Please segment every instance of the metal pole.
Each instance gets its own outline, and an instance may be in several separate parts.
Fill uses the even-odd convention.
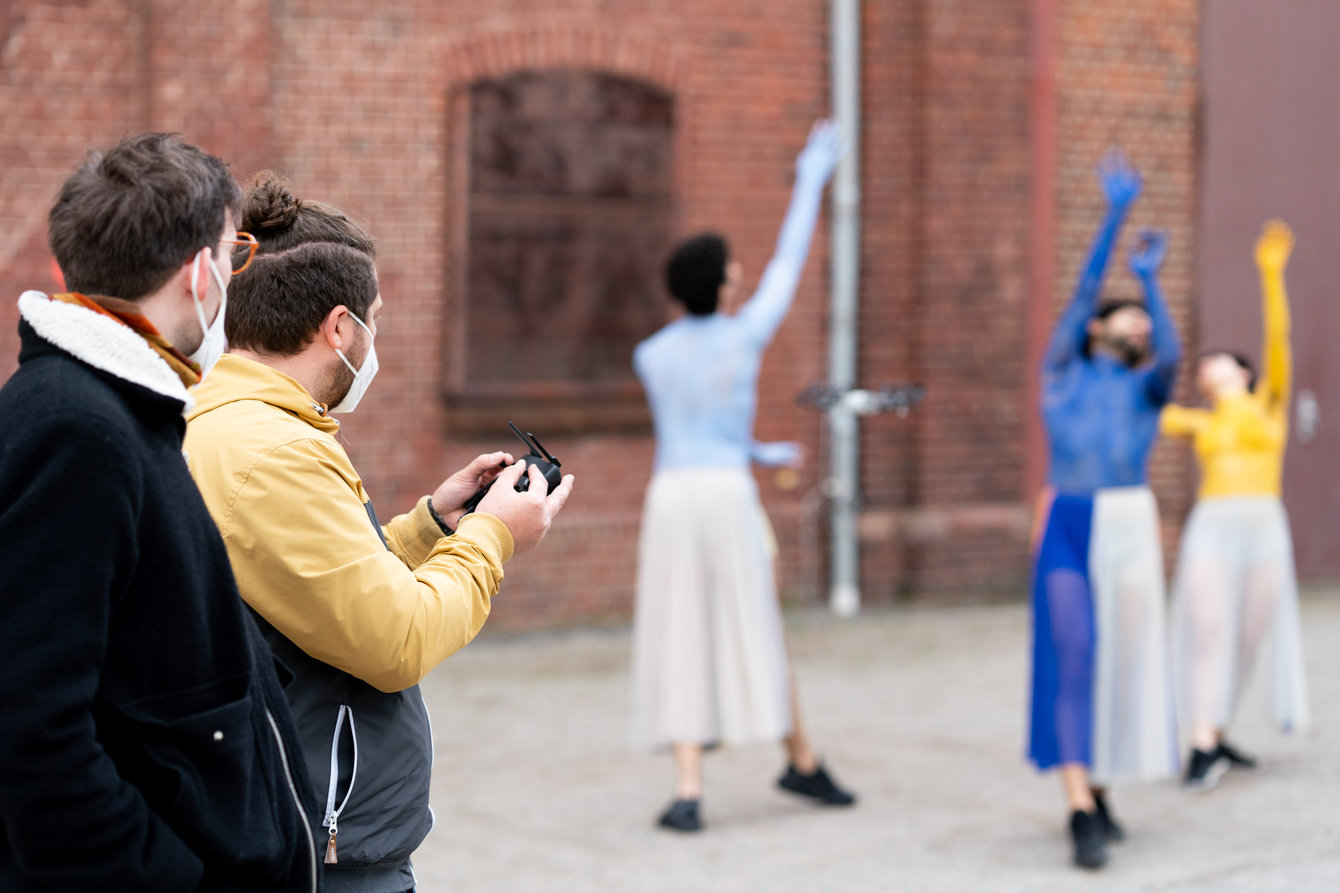
[[[831,0],[832,110],[848,149],[836,170],[832,188],[832,239],[829,383],[839,394],[856,387],[857,321],[860,254],[860,0]],[[831,564],[830,607],[837,615],[852,616],[860,609],[859,552],[856,525],[859,485],[859,432],[856,413],[841,400],[827,415],[830,428]]]

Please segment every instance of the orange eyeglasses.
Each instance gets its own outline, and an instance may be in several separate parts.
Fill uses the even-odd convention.
[[[235,239],[223,239],[221,243],[235,246],[232,252],[232,274],[237,275],[246,270],[252,262],[258,250],[258,241],[252,234],[237,230]],[[238,262],[241,255],[241,250],[244,245],[247,249],[247,254],[240,264]]]

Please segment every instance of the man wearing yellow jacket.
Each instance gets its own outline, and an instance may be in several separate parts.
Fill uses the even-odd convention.
[[[330,414],[354,408],[377,369],[374,341],[381,304],[370,239],[292,243],[314,235],[300,227],[306,217],[346,223],[352,236],[362,231],[329,207],[314,203],[290,220],[274,214],[254,187],[243,216],[254,224],[262,247],[245,288],[230,289],[228,332],[231,349],[197,394],[184,445],[192,471],[222,534],[244,599],[254,609],[274,652],[294,676],[286,688],[316,788],[325,795],[323,815],[313,818],[324,843],[328,890],[399,893],[415,886],[409,857],[433,824],[428,799],[433,739],[417,684],[428,671],[472,639],[485,621],[509,557],[538,543],[572,488],[570,475],[551,495],[535,471],[527,493],[513,490],[523,466],[498,467],[512,458],[501,452],[481,456],[406,513],[381,527],[357,472],[336,437],[340,425]],[[463,503],[481,484],[497,480],[474,514],[464,515]]]

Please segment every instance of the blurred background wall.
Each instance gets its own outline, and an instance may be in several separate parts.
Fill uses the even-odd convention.
[[[829,109],[828,3],[823,0],[396,0],[239,0],[223,5],[188,0],[4,0],[0,27],[0,378],[16,367],[15,298],[23,288],[53,288],[43,222],[56,187],[86,149],[141,130],[174,130],[231,163],[241,183],[260,167],[287,171],[300,194],[333,202],[367,220],[380,243],[379,270],[387,310],[379,334],[380,374],[368,402],[345,422],[344,440],[383,517],[402,510],[480,450],[517,447],[504,427],[508,418],[536,433],[578,478],[577,492],[541,549],[510,563],[494,622],[536,625],[629,614],[641,500],[653,457],[648,418],[627,362],[633,345],[669,318],[659,267],[676,238],[709,227],[727,235],[751,285],[770,256],[806,132]],[[1243,0],[867,0],[862,5],[862,140],[861,385],[914,381],[928,388],[928,400],[908,417],[876,416],[862,422],[862,578],[865,603],[1023,595],[1032,507],[1045,468],[1036,416],[1035,363],[1056,312],[1067,298],[1103,207],[1092,165],[1109,146],[1122,145],[1145,172],[1145,188],[1107,282],[1111,293],[1137,294],[1123,255],[1136,226],[1169,228],[1173,242],[1162,280],[1191,354],[1210,300],[1201,291],[1208,134],[1242,132],[1208,112],[1204,61],[1254,30]],[[763,364],[757,437],[802,441],[810,459],[797,484],[760,471],[760,485],[780,541],[782,590],[794,602],[826,597],[822,418],[794,398],[826,375],[828,242],[821,227],[793,310]],[[1232,208],[1238,330],[1254,352],[1259,335],[1249,244],[1272,194]],[[1170,548],[1195,490],[1186,450],[1162,444],[1152,472]],[[1296,525],[1332,509],[1302,481],[1288,494]],[[1296,32],[1316,32],[1315,4],[1289,0]],[[1301,230],[1296,268],[1319,267],[1320,242]],[[1221,119],[1251,122],[1257,106],[1277,103],[1269,90]],[[1287,39],[1274,49],[1284,67],[1301,65]],[[1331,576],[1324,548],[1303,572]]]

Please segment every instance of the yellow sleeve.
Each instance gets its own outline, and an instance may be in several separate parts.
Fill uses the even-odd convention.
[[[429,495],[419,500],[410,512],[395,517],[382,528],[388,547],[411,569],[416,568],[426,560],[440,538],[446,535],[433,519],[428,507]]]
[[[1203,427],[1208,416],[1205,410],[1185,407],[1174,404],[1170,404],[1162,410],[1160,417],[1160,432],[1166,436],[1189,439],[1194,437]]]
[[[1255,389],[1256,393],[1265,397],[1268,404],[1275,408],[1286,407],[1290,396],[1292,373],[1292,361],[1290,341],[1290,314],[1285,287],[1283,270],[1261,268],[1263,307],[1263,323],[1264,337],[1262,378]]]
[[[360,497],[361,485],[344,450],[330,438],[312,438],[288,443],[266,454],[250,468],[244,483],[237,489],[220,524],[243,598],[280,632],[313,657],[349,673],[386,692],[400,691],[420,681],[431,669],[470,641],[484,624],[513,548],[510,534],[498,518],[477,516],[452,537],[439,536],[413,570],[403,560],[423,548],[422,537],[409,536],[405,524],[391,523],[403,556],[385,546]]]

